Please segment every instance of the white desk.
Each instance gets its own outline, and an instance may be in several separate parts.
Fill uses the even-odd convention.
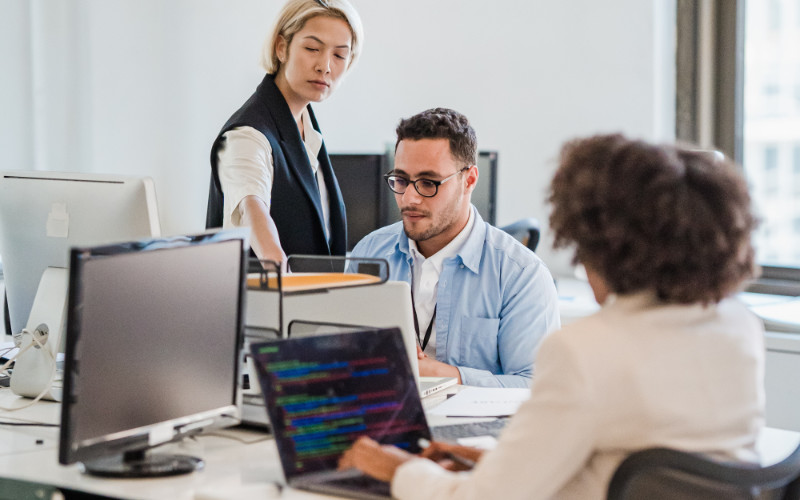
[[[156,450],[182,453],[202,457],[205,461],[205,469],[192,474],[160,479],[134,479],[128,480],[95,478],[81,473],[77,465],[63,466],[58,463],[58,427],[12,427],[0,426],[0,477],[38,482],[92,493],[124,498],[149,499],[174,499],[178,500],[231,498],[240,499],[265,499],[279,496],[274,482],[282,482],[282,474],[274,441],[263,433],[232,429],[175,444],[166,445]],[[0,421],[19,420],[58,423],[60,418],[60,403],[40,402],[32,407],[17,413],[0,412]],[[320,499],[328,497],[286,488],[280,498],[295,499]],[[0,405],[7,406],[23,401],[4,388],[0,393]]]
[[[287,488],[279,495],[275,483],[284,482],[274,441],[265,433],[239,429],[228,429],[183,442],[160,447],[156,451],[179,453],[201,457],[205,462],[204,470],[191,474],[161,479],[104,479],[82,474],[77,465],[63,466],[58,463],[58,427],[10,427],[0,425],[0,477],[30,481],[98,494],[122,498],[196,500],[235,499],[239,500],[276,498],[295,499],[323,499],[332,497]],[[30,407],[16,412],[0,411],[0,421],[20,421],[59,424],[61,404],[47,401],[41,401]],[[8,388],[0,389],[0,407],[14,407],[30,401],[14,395]],[[424,407],[428,408],[444,400],[448,391],[443,391],[423,400]],[[430,425],[441,425],[448,422],[446,417],[431,416]]]
[[[192,474],[160,479],[134,479],[128,480],[95,478],[81,473],[77,465],[63,466],[58,464],[58,427],[12,427],[0,426],[0,477],[38,482],[93,493],[123,498],[150,499],[200,500],[233,499],[239,500],[276,498],[295,499],[322,499],[330,497],[287,488],[279,495],[275,482],[282,482],[282,474],[274,441],[261,432],[231,429],[162,447],[164,452],[177,452],[202,457],[206,463],[205,469]],[[790,453],[800,442],[800,433],[766,428],[759,442],[764,464],[775,463]],[[60,403],[40,402],[32,407],[13,413],[0,411],[0,421],[21,420],[51,423],[58,423],[60,418]],[[7,407],[26,401],[18,398],[5,388],[0,393],[0,405]],[[431,420],[432,425],[443,423]]]

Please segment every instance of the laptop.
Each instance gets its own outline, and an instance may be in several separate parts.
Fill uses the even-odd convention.
[[[380,329],[370,326],[342,324],[325,322],[301,320],[292,320],[288,327],[289,337],[294,337],[338,333],[354,332]],[[421,398],[434,394],[457,384],[458,378],[452,377],[418,376],[418,382],[419,392]],[[412,364],[412,371],[418,368]],[[408,349],[407,343],[404,349]]]
[[[455,377],[439,377],[419,376],[419,389],[420,397],[425,397],[439,392],[449,387],[456,385],[458,379]]]
[[[431,439],[418,390],[405,350],[400,329],[390,328],[277,340],[251,344],[251,351],[286,481],[290,487],[352,498],[371,499],[390,498],[390,484],[366,476],[355,470],[336,471],[339,458],[359,436],[366,435],[384,444],[392,444],[414,453],[419,453],[419,438]]]

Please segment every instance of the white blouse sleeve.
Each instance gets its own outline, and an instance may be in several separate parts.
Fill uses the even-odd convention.
[[[224,135],[225,143],[218,153],[218,173],[224,197],[223,222],[223,227],[228,227],[240,225],[243,214],[240,204],[245,197],[252,195],[262,199],[269,209],[271,199],[271,192],[274,169],[271,146],[267,139],[262,133],[251,127],[240,127],[227,131]]]

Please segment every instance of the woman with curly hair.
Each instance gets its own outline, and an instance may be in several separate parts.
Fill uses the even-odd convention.
[[[525,402],[503,432],[494,451],[486,452],[436,442],[420,457],[362,438],[342,458],[341,467],[356,467],[390,482],[396,498],[526,498],[604,499],[612,473],[629,453],[651,447],[666,447],[701,453],[724,460],[757,461],[755,444],[764,420],[763,368],[764,356],[762,324],[733,295],[754,272],[754,253],[749,239],[755,223],[745,182],[734,164],[702,152],[671,146],[656,146],[614,134],[570,141],[562,149],[559,168],[551,184],[549,200],[553,206],[550,221],[556,247],[574,247],[575,262],[583,263],[601,310],[546,337],[538,353],[531,397]],[[446,453],[461,455],[478,463],[469,474],[455,474]]]

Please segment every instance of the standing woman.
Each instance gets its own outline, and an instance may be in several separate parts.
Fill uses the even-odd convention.
[[[359,55],[363,34],[360,18],[348,0],[289,0],[282,10],[271,35],[265,42],[261,61],[267,73],[255,92],[225,124],[214,142],[211,153],[212,174],[206,224],[206,228],[247,226],[251,228],[251,247],[258,259],[282,262],[291,254],[344,255],[346,250],[346,224],[344,202],[310,102],[322,102],[332,93]]]

